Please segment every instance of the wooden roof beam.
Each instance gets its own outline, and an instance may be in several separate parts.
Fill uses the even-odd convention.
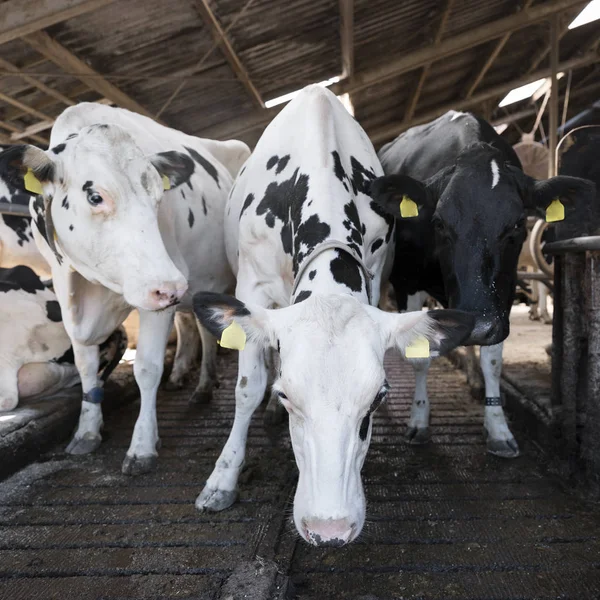
[[[110,4],[116,0],[9,0],[0,5],[0,44],[2,44],[51,26],[55,24],[87,13]]]
[[[425,81],[429,74],[433,61],[424,65],[419,77],[419,79],[408,102],[404,117],[404,121],[410,121],[412,118],[416,109]],[[433,42],[433,46],[439,46],[446,28],[450,13],[454,4],[454,0],[446,0],[446,3],[442,12]]]
[[[479,92],[468,99],[464,99],[441,105],[413,118],[410,122],[404,122],[391,123],[372,132],[370,137],[373,144],[379,144],[395,137],[413,126],[428,122],[440,116],[450,110],[463,110],[486,101],[503,95],[515,88],[546,77],[550,76],[550,68],[548,67]],[[596,50],[584,55],[564,61],[558,65],[559,70],[565,70],[581,68],[597,62],[599,58]]]
[[[28,83],[46,94],[67,105],[74,105],[77,103],[70,98],[46,85],[37,79],[23,72],[11,63],[1,58],[0,59],[0,69],[2,69],[21,78]]]
[[[339,0],[340,26],[340,38],[342,66],[342,78],[352,78],[354,74],[354,0]]]
[[[0,121],[0,128],[3,128],[12,133],[18,133],[23,132],[23,129],[13,124],[4,121]],[[39,143],[47,146],[49,142],[47,138],[40,136],[36,134],[31,134],[27,136],[33,140]]]
[[[23,40],[41,54],[56,64],[66,72],[76,76],[90,88],[119,106],[152,118],[152,114],[136,101],[106,79],[46,33],[40,31],[23,37]]]
[[[480,68],[466,85],[466,91],[464,95],[465,98],[470,98],[483,79],[510,38],[513,32],[510,32],[505,34],[496,42],[492,51]],[[526,0],[521,10],[526,10],[532,5],[534,0]]]
[[[258,108],[264,108],[264,102],[259,92],[252,81],[247,71],[233,47],[221,25],[209,5],[207,0],[193,0],[194,5],[208,28],[215,42],[220,48],[228,63]]]
[[[43,120],[50,120],[53,118],[48,115],[38,110],[27,105],[12,97],[0,92],[0,101],[4,102],[18,108],[24,112]]]

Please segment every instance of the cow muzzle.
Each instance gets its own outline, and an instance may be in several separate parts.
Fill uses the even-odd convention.
[[[160,310],[178,304],[186,292],[188,287],[187,282],[180,283],[172,282],[165,282],[160,285],[155,287],[148,292],[147,304],[150,310]]]
[[[355,539],[357,531],[356,523],[353,523],[350,518],[332,519],[304,518],[301,520],[302,528],[302,537],[312,545],[318,546],[341,547]]]
[[[464,345],[481,345],[485,346],[498,344],[503,341],[508,335],[508,323],[500,317],[493,319],[484,319],[478,318],[468,340]]]

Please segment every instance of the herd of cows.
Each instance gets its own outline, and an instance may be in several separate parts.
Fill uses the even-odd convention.
[[[103,383],[122,355],[125,337],[121,324],[134,308],[139,310],[140,327],[134,371],[141,397],[140,411],[122,469],[125,474],[141,474],[155,467],[159,445],[156,402],[168,336],[175,320],[179,342],[170,384],[179,385],[202,340],[201,372],[193,400],[208,402],[217,383],[216,342],[240,350],[235,417],[228,440],[195,505],[201,510],[222,511],[235,501],[251,417],[271,383],[272,396],[288,411],[291,439],[299,473],[293,516],[299,535],[314,545],[342,546],[359,536],[365,520],[365,500],[360,473],[371,438],[371,416],[389,393],[383,363],[385,351],[396,347],[415,367],[416,389],[405,439],[416,445],[429,440],[429,404],[426,382],[430,359],[460,345],[480,345],[486,396],[484,429],[489,453],[514,458],[520,451],[505,419],[499,389],[503,342],[509,334],[509,315],[515,295],[517,265],[529,215],[542,215],[557,198],[565,209],[565,222],[593,228],[598,221],[595,184],[566,174],[541,181],[526,176],[515,153],[488,123],[468,113],[450,112],[428,124],[411,129],[376,153],[367,135],[331,91],[310,85],[286,106],[267,127],[252,154],[243,142],[206,140],[190,136],[123,109],[88,103],[70,107],[55,121],[48,152],[33,146],[5,146],[0,156],[0,200],[30,204],[31,219],[3,214],[0,225],[0,410],[12,410],[21,398],[48,394],[81,381],[83,396],[80,421],[67,451],[75,455],[93,452],[101,443]],[[379,310],[380,289],[389,279],[403,313]],[[447,308],[421,311],[420,292],[426,292]]]

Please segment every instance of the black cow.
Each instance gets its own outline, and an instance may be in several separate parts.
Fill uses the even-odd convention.
[[[591,220],[594,207],[594,184],[585,180],[564,176],[538,181],[526,176],[514,151],[487,122],[471,114],[451,111],[431,123],[410,129],[380,150],[379,155],[386,175],[373,183],[373,196],[377,203],[397,219],[397,241],[395,263],[390,280],[399,298],[418,290],[427,291],[444,305],[474,313],[477,321],[467,345],[481,345],[481,363],[486,386],[485,428],[488,435],[487,451],[505,457],[518,456],[518,446],[508,427],[501,405],[499,383],[502,360],[502,343],[509,333],[509,316],[515,293],[517,262],[526,233],[526,217],[530,214],[545,215],[546,209],[556,197],[565,205],[566,218],[578,221]],[[417,386],[406,438],[412,443],[422,443],[428,440],[429,405],[425,380],[429,364],[417,363]],[[418,217],[402,218],[399,205],[405,196],[417,203],[419,213]],[[406,274],[409,267],[414,278],[407,282]]]

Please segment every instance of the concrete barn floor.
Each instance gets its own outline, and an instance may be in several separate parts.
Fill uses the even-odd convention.
[[[354,599],[358,600],[425,599],[591,599],[600,598],[600,511],[568,494],[544,472],[543,459],[532,445],[520,438],[523,457],[509,462],[485,454],[482,436],[482,409],[471,400],[463,376],[444,359],[434,361],[430,379],[433,441],[428,447],[408,447],[401,439],[414,385],[412,369],[390,354],[387,363],[391,391],[388,403],[376,413],[374,435],[363,473],[368,503],[368,524],[357,542],[343,549],[316,549],[299,540],[289,522],[290,499],[297,473],[286,426],[267,433],[262,423],[263,406],[257,411],[250,431],[247,467],[242,477],[240,502],[220,514],[199,514],[193,504],[226,438],[232,420],[236,356],[219,356],[221,385],[211,406],[188,406],[189,391],[159,394],[159,414],[162,445],[157,472],[135,478],[120,475],[120,465],[127,448],[138,406],[135,402],[111,413],[105,425],[105,442],[95,455],[73,458],[63,454],[64,443],[0,485],[0,598],[10,600],[55,599],[189,599],[296,598],[304,600]],[[274,560],[277,564],[276,584],[270,588],[261,575]],[[232,572],[241,591],[233,593]]]

